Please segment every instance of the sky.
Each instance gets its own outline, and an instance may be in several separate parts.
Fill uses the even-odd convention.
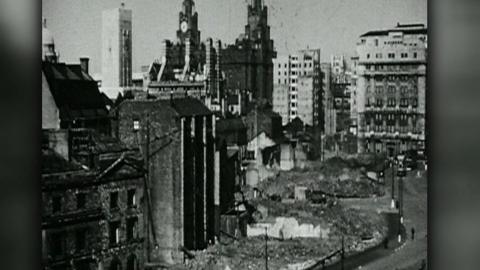
[[[285,55],[306,48],[321,48],[321,62],[328,62],[332,54],[350,56],[355,53],[355,45],[360,35],[371,30],[392,28],[398,23],[427,23],[427,0],[263,0],[269,9],[269,24],[274,45],[279,55]],[[92,74],[101,73],[101,15],[103,10],[119,7],[123,1],[126,7],[133,11],[133,72],[139,72],[142,65],[148,65],[155,59],[160,57],[161,41],[165,39],[175,40],[179,14],[184,0],[42,0],[42,17],[47,18],[47,27],[54,36],[56,49],[60,54],[60,61],[68,63],[78,63],[80,57],[86,56],[90,57],[90,69]],[[238,36],[242,33],[247,22],[247,5],[251,0],[195,0],[196,9],[199,14],[199,25],[202,40],[208,38],[219,39],[225,44],[232,44]]]

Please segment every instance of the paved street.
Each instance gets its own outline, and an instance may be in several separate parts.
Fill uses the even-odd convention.
[[[362,269],[376,270],[385,269],[419,269],[421,264],[422,260],[427,258],[427,179],[424,171],[419,179],[415,172],[410,172],[404,180],[404,205],[405,227],[407,231],[408,239],[399,249],[390,255],[374,261],[362,267]],[[413,225],[415,229],[415,238],[412,242],[410,231]],[[387,184],[392,183],[388,181]]]
[[[389,237],[389,248],[385,249],[381,246],[372,249],[366,252],[347,259],[344,265],[345,269],[365,269],[380,270],[389,269],[416,270],[420,268],[423,259],[427,259],[427,180],[424,173],[418,178],[417,172],[411,172],[405,177],[404,184],[404,213],[405,219],[404,224],[408,238],[408,240],[399,246],[396,242],[395,227]],[[390,208],[391,196],[391,173],[388,171],[386,180],[387,194],[383,197],[379,198],[359,199],[350,199],[342,200],[342,203],[347,207],[369,211],[388,213],[395,212]],[[415,227],[415,240],[411,240],[410,228]],[[341,269],[340,262],[325,269]],[[395,195],[397,197],[398,187],[396,180]]]

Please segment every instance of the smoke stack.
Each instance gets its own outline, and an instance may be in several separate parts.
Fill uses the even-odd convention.
[[[80,64],[82,71],[84,71],[87,75],[89,72],[89,58],[87,57],[81,57],[80,60]]]

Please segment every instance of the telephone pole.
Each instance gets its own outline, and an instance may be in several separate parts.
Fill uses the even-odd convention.
[[[392,199],[391,203],[391,207],[392,209],[395,208],[395,200],[394,196],[395,188],[394,181],[395,183],[395,165],[393,161],[390,161],[391,167],[391,179],[392,183],[391,194]]]
[[[267,227],[265,227],[265,264],[266,270],[268,270],[268,238]]]

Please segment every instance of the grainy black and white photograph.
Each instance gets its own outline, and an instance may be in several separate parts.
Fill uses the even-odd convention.
[[[306,270],[335,269],[389,270],[419,270],[428,268],[427,193],[427,55],[428,49],[427,0],[42,0],[41,41],[41,225],[41,270],[248,270],[253,269]]]

